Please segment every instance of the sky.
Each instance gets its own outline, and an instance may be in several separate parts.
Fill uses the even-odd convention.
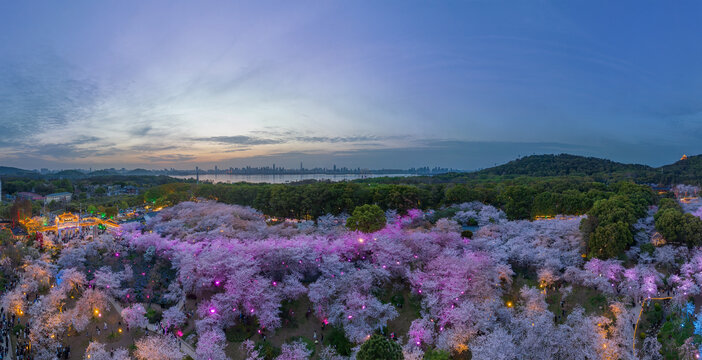
[[[244,1],[75,1],[8,1],[0,3],[0,165],[27,168],[171,168],[265,166],[342,166],[372,168],[447,167],[470,170],[492,166],[526,154],[569,153],[658,166],[676,161],[683,154],[702,154],[702,45],[701,36],[702,3],[695,1],[655,2],[629,1]]]

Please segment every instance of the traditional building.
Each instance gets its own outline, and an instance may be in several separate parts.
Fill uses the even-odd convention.
[[[652,237],[651,240],[652,245],[657,246],[662,246],[666,244],[666,240],[665,239],[659,232],[655,232]]]

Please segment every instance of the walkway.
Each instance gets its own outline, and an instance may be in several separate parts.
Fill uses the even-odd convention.
[[[3,355],[2,359],[4,360],[6,359],[11,360],[9,359],[14,359],[14,349],[10,335],[10,334],[9,330],[6,336],[6,338],[8,346],[5,354],[1,354]]]
[[[184,353],[194,359],[197,359],[196,354],[194,349],[186,342],[182,338],[176,337],[177,341],[179,342],[180,348]],[[113,297],[107,296],[108,299],[111,305],[119,312],[121,317],[121,312],[123,308]],[[155,324],[147,323],[147,330],[157,334],[161,333],[159,327]],[[176,305],[181,310],[184,304],[184,299],[180,299],[182,300]]]

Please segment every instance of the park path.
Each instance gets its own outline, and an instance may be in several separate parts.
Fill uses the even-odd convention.
[[[8,331],[6,338],[8,346],[4,355],[3,353],[3,358],[1,359],[7,359],[9,360],[14,359],[14,346],[12,343],[12,339],[10,335],[10,332]]]
[[[196,354],[194,349],[186,342],[181,338],[176,337],[177,341],[179,342],[180,348],[184,353],[194,359],[197,359]],[[123,307],[111,296],[107,296],[108,300],[113,307],[121,314]],[[158,326],[155,324],[147,323],[147,330],[157,334],[161,332]],[[178,309],[182,309],[184,305],[184,299],[181,299],[177,305]]]

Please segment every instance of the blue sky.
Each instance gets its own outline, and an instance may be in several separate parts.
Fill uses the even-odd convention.
[[[25,168],[116,167],[177,168],[250,165],[315,166],[387,167],[440,166],[468,169],[487,167],[527,154],[565,152],[656,165],[673,162],[683,154],[702,154],[702,44],[699,40],[702,2],[581,1],[473,1],[451,2],[403,1],[267,1],[245,2],[217,1],[39,1],[0,3],[0,164]]]

